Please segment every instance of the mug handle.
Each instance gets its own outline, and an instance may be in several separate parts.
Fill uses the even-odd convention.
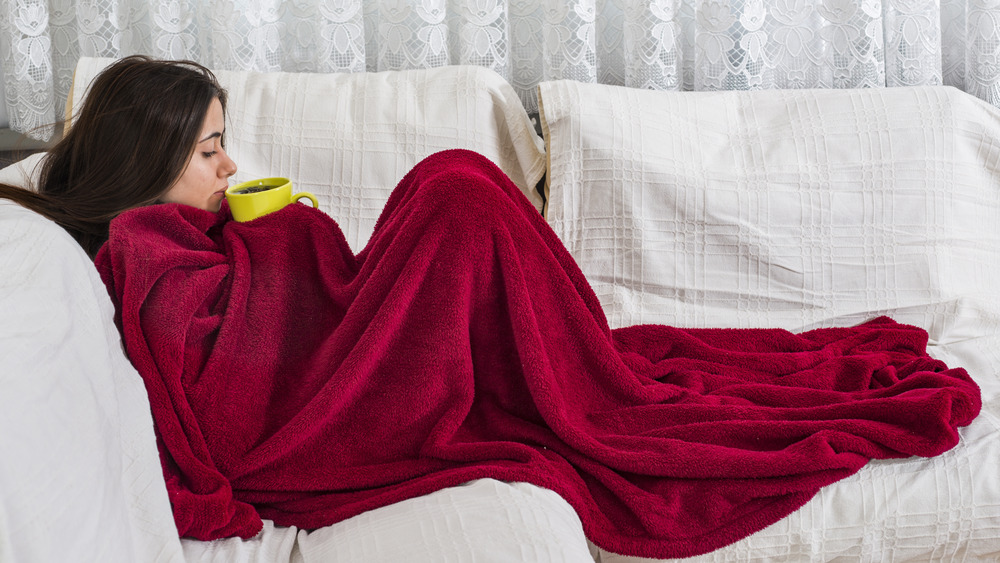
[[[311,201],[313,208],[318,208],[318,202],[314,195],[309,192],[300,192],[292,195],[292,201],[296,202],[303,198],[307,198]]]

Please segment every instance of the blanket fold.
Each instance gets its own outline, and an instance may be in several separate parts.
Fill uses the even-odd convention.
[[[869,459],[938,455],[958,443],[958,430],[980,412],[979,390],[968,374],[927,356],[925,331],[881,317],[855,327],[819,329],[799,334],[773,329],[693,329],[648,325],[611,330],[588,283],[564,247],[523,195],[493,163],[469,151],[436,153],[416,166],[394,190],[367,246],[355,255],[330,216],[300,204],[247,223],[233,222],[226,208],[215,214],[171,203],[133,210],[117,218],[96,263],[114,301],[125,346],[149,393],[167,485],[180,534],[201,539],[257,534],[263,518],[308,529],[326,526],[361,512],[478,478],[531,482],[559,493],[577,510],[589,538],[608,551],[652,557],[687,557],[722,547],[774,522],[806,503],[821,487],[858,471]]]

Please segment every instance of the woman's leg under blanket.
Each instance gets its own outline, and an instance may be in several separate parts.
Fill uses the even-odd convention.
[[[459,150],[436,154],[419,163],[394,190],[367,246],[358,256],[353,301],[334,334],[330,355],[317,363],[337,368],[302,422],[309,435],[295,434],[297,449],[281,459],[280,478],[290,487],[312,478],[317,488],[350,498],[362,491],[413,494],[479,477],[534,483],[557,491],[577,509],[591,539],[608,548],[655,541],[684,544],[685,554],[701,548],[706,533],[730,540],[773,521],[805,502],[818,488],[859,469],[871,456],[903,455],[891,449],[913,430],[925,433],[916,440],[947,442],[955,433],[936,421],[913,420],[943,405],[951,395],[932,389],[900,401],[882,389],[871,396],[788,385],[778,389],[803,404],[759,401],[753,396],[711,393],[712,385],[688,387],[690,380],[742,376],[769,384],[790,374],[767,374],[767,368],[776,364],[822,370],[831,365],[890,368],[923,358],[901,347],[888,350],[837,347],[838,339],[780,336],[790,347],[766,351],[719,337],[659,325],[612,332],[586,279],[551,229],[504,174],[483,156]],[[280,505],[282,511],[301,511],[314,505],[312,499]],[[863,362],[843,352],[864,349]]]
[[[728,430],[713,437],[694,432],[727,448],[755,445],[764,437],[778,450],[821,431],[845,431],[844,450],[880,457],[890,454],[906,432],[906,414],[884,413],[882,406],[858,407],[854,389],[799,389],[794,376],[803,372],[826,374],[834,384],[844,371],[873,373],[898,363],[922,365],[927,357],[913,350],[911,327],[878,327],[807,337],[774,330],[721,331],[708,340],[697,332],[667,327],[631,327],[620,341],[613,337],[595,294],[562,243],[518,189],[491,161],[467,150],[439,152],[418,164],[400,183],[392,195],[360,260],[368,267],[387,267],[400,286],[425,295],[394,296],[393,315],[408,310],[421,312],[402,334],[426,334],[428,362],[445,347],[456,367],[472,369],[476,401],[490,396],[497,409],[538,424],[523,440],[548,441],[551,431],[578,451],[619,469],[652,475],[691,470],[672,458],[674,448],[690,439],[690,423],[707,420],[744,427],[744,439]],[[711,395],[706,391],[719,379],[756,379],[766,391],[761,399],[739,395],[746,387],[735,386],[735,396]],[[802,407],[811,400],[815,419],[790,425],[784,434],[774,435],[773,422],[790,416],[779,409]],[[739,474],[764,476],[775,469],[773,455],[743,456]],[[851,418],[873,418],[878,430],[863,426],[850,430],[837,419],[850,414]],[[660,433],[660,445],[650,451],[651,441],[634,437]],[[758,341],[779,342],[782,348],[763,351]],[[857,467],[858,458],[849,454],[846,466]],[[422,317],[425,311],[435,311],[436,320]],[[697,373],[700,387],[687,384]],[[386,302],[388,295],[362,300]],[[773,399],[775,390],[789,402]],[[809,456],[800,468],[809,472]],[[894,394],[883,390],[878,401]],[[878,347],[900,348],[901,352],[882,350]],[[734,470],[719,466],[721,474]],[[895,340],[897,332],[908,342]]]

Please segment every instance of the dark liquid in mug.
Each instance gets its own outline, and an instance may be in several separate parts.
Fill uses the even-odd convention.
[[[251,186],[237,190],[232,193],[240,195],[248,194],[257,193],[269,190],[274,188],[276,186],[267,186],[262,185],[258,186]]]

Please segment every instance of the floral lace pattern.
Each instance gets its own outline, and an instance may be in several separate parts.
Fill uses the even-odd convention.
[[[0,8],[0,65],[11,128],[44,139],[52,133],[49,124],[61,119],[76,60],[82,56],[118,57],[136,53],[172,58],[190,58],[219,69],[307,72],[355,72],[426,68],[452,64],[481,65],[495,70],[511,83],[530,112],[537,109],[535,86],[542,80],[568,79],[654,89],[695,90],[788,88],[843,88],[948,84],[1000,106],[1000,0],[212,0],[5,0]]]

